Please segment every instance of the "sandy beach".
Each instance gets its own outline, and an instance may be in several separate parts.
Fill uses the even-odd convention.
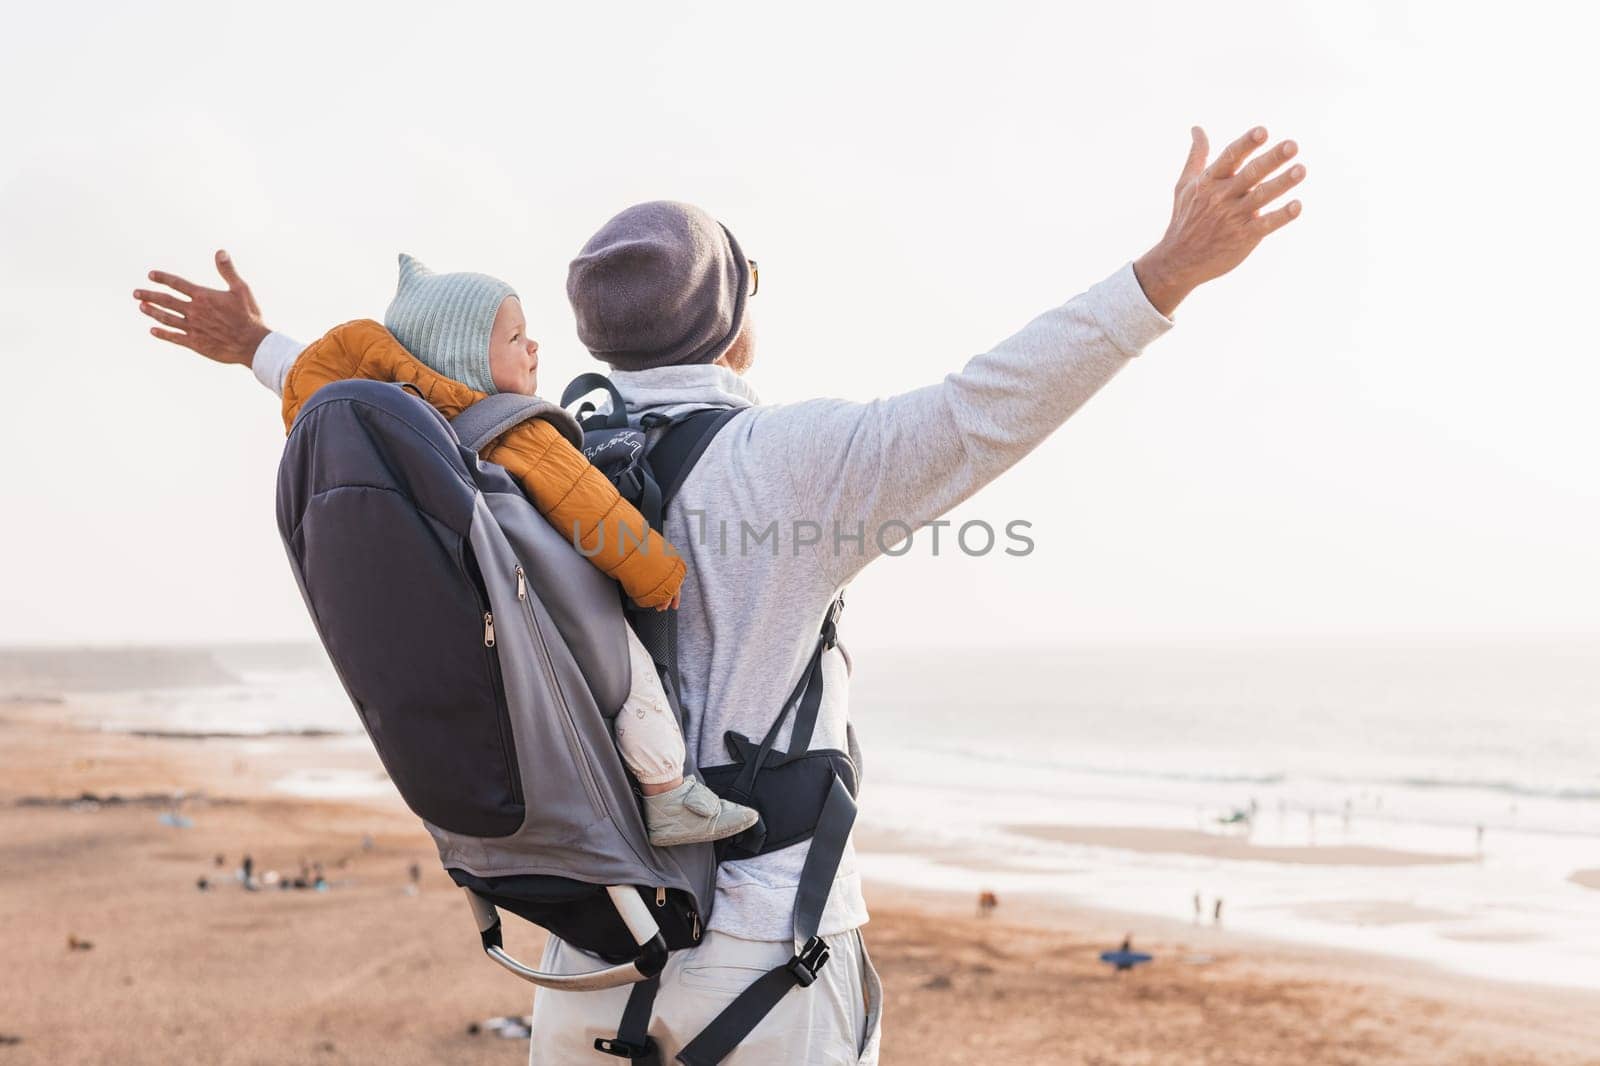
[[[312,737],[243,741],[109,733],[67,726],[61,705],[15,702],[0,709],[0,935],[9,960],[0,978],[0,1061],[22,1063],[514,1063],[526,1060],[526,1043],[471,1030],[493,1016],[526,1014],[526,988],[481,959],[460,894],[439,868],[425,833],[391,794],[337,801],[293,797],[271,786],[299,764]],[[889,991],[884,1063],[1013,1063],[1600,1064],[1600,995],[1477,981],[1390,959],[1278,944],[1218,930],[1004,897],[993,918],[979,919],[971,899],[874,884],[869,942]],[[244,890],[232,873],[247,851],[257,870],[295,874],[302,862],[323,864],[327,891]],[[1158,962],[1132,974],[1112,974],[1096,960],[1130,928]],[[372,770],[372,756],[353,746],[317,752],[318,767],[346,761],[351,774]],[[541,935],[525,926],[513,933],[513,948],[532,955]],[[416,894],[406,892],[412,862],[423,872]],[[161,818],[175,812],[193,824],[178,829]]]

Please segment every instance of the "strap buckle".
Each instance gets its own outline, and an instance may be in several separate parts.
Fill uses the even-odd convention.
[[[837,646],[837,625],[844,606],[844,597],[842,591],[830,605],[821,628],[822,645],[825,650],[830,650]]]
[[[822,937],[813,935],[787,965],[787,969],[794,977],[799,987],[808,987],[814,983],[821,969],[829,960],[830,952]]]
[[[658,1053],[653,1039],[647,1037],[643,1044],[636,1044],[614,1037],[608,1038],[595,1038],[594,1045],[595,1049],[606,1054],[632,1061],[650,1058]]]

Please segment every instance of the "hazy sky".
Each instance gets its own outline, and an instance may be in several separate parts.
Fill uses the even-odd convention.
[[[1305,214],[1242,268],[1181,307],[1177,326],[1025,464],[963,508],[958,517],[1033,521],[1037,551],[1027,559],[910,556],[877,564],[854,588],[846,630],[860,645],[1319,634],[1600,633],[1596,259],[1593,31],[1573,5],[1261,4],[970,5],[962,16],[851,5],[370,5],[30,5],[0,43],[6,150],[0,156],[0,351],[7,394],[0,643],[311,637],[273,522],[274,471],[283,439],[275,402],[243,369],[218,367],[151,339],[128,294],[151,266],[207,277],[212,249],[230,248],[273,325],[308,341],[338,321],[382,314],[402,249],[441,269],[495,272],[519,288],[542,349],[545,393],[591,365],[576,342],[563,288],[566,263],[591,231],[622,206],[649,198],[690,199],[723,219],[762,265],[756,386],[773,402],[826,394],[866,398],[929,382],[1140,253],[1161,234],[1192,122],[1221,142],[1257,122],[1302,144]]]

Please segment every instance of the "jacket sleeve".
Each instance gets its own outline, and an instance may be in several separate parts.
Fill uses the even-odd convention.
[[[611,482],[546,420],[534,419],[516,426],[483,451],[484,458],[511,470],[538,511],[596,567],[620,583],[636,605],[647,608],[665,605],[679,591],[687,569],[681,556],[657,532],[650,530],[641,513],[621,497]]]
[[[300,352],[282,379],[282,412],[286,432],[290,429],[301,407],[323,386],[339,380],[360,379],[408,383],[447,418],[451,418],[484,396],[466,385],[437,373],[410,355],[381,324],[371,320],[356,320],[334,328]]]

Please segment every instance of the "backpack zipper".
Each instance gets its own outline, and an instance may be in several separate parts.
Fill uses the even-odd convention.
[[[581,741],[569,707],[558,684],[554,688],[563,713],[562,722],[574,759],[592,804],[598,814],[609,815],[588,761],[584,754]],[[548,672],[554,675],[554,667],[541,630],[533,614],[531,603],[527,596],[525,572],[521,564],[516,564],[515,571],[517,582],[517,594],[530,630],[532,631]]]
[[[486,609],[483,613],[484,626],[483,641],[496,703],[497,721],[508,784],[515,801],[519,806],[525,803],[520,773],[515,755],[515,740],[510,728],[509,711],[495,650],[496,638],[492,611]]]
[[[469,574],[482,613],[483,625],[482,641],[496,705],[497,723],[508,786],[515,803],[524,807],[525,799],[517,757],[515,739],[510,720],[509,706],[505,692],[496,646],[497,641],[491,602],[481,576],[471,558],[470,544],[464,544],[463,570]]]
[[[697,944],[701,938],[701,932],[700,917],[697,909],[691,908],[689,914],[691,925],[691,941]],[[664,886],[657,886],[655,894],[655,905],[659,908],[664,908],[668,900],[668,889]]]

